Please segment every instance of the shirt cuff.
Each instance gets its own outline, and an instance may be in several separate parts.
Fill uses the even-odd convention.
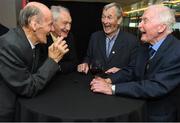
[[[115,95],[115,85],[112,85],[111,87],[112,91],[112,95]]]

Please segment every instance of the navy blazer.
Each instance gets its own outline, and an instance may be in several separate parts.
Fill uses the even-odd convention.
[[[116,94],[119,95],[128,96],[138,98],[144,98],[148,100],[148,111],[150,121],[173,121],[171,120],[175,119],[170,116],[176,111],[171,109],[175,109],[173,100],[172,99],[171,92],[173,92],[178,86],[180,82],[180,50],[179,52],[180,46],[180,41],[173,36],[172,35],[168,35],[158,50],[153,58],[149,61],[148,60],[148,47],[145,43],[140,49],[139,47],[135,68],[128,68],[128,67],[114,74],[110,77],[113,83],[116,84],[115,91]],[[149,63],[149,67],[150,68],[145,71],[145,66],[147,65],[147,61]]]
[[[104,32],[103,31],[99,31],[94,33],[93,33],[90,39],[89,43],[86,57],[84,58],[84,62],[90,64],[91,60],[99,60],[104,66],[105,70],[107,70],[113,67],[122,68],[128,66],[128,64],[133,63],[136,57],[136,52],[139,45],[139,43],[136,37],[133,35],[129,33],[121,31],[119,31],[119,33],[110,53],[109,57],[107,59],[106,52],[106,36]]]
[[[15,29],[10,29],[10,31],[1,37],[0,38],[1,45],[0,46],[0,121],[13,121],[15,109],[16,107],[16,101],[18,96],[22,96],[31,97],[35,95],[45,87],[49,81],[56,73],[59,69],[58,64],[48,57],[41,66],[35,68],[34,66],[33,68],[33,54],[31,46],[24,32],[21,28],[17,28]],[[39,54],[38,49],[36,55],[39,56]],[[38,65],[38,61],[37,59],[37,63]]]

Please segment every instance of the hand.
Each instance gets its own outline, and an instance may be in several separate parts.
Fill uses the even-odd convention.
[[[111,87],[112,85],[106,82],[105,79],[104,79],[100,77],[97,77],[93,79],[90,84],[91,88],[92,91],[95,92],[101,93],[109,95],[112,95],[112,91]]]
[[[68,46],[69,45],[67,45],[65,40],[63,40],[63,37],[58,37],[56,42],[55,42],[52,44],[51,45],[48,49],[48,56],[52,59],[57,63],[61,60],[64,55],[69,51]]]
[[[112,68],[111,68],[106,71],[104,72],[108,74],[109,74],[118,72],[120,69],[121,68],[114,67]]]
[[[87,63],[81,63],[83,64],[79,64],[77,67],[77,70],[78,72],[82,72],[87,74],[88,70],[89,72],[89,67]]]

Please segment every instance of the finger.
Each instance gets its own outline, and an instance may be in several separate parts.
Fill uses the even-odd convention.
[[[62,36],[59,37],[58,35],[56,43],[57,42],[58,43],[60,42],[65,38]]]
[[[65,53],[69,52],[69,49],[67,47],[65,50]]]

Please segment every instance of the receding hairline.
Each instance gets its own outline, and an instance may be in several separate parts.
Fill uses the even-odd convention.
[[[60,5],[56,6],[52,5],[54,6],[51,6],[51,10],[53,17],[54,20],[56,20],[60,18],[61,13],[65,12],[65,13],[69,14],[70,18],[71,17],[69,9],[65,7]]]
[[[49,8],[45,5],[41,3],[37,2],[29,2],[25,7],[25,8],[28,7],[36,7],[38,10],[39,8],[39,10],[42,15],[46,15],[48,12],[51,13]]]
[[[115,8],[116,13],[117,17],[122,17],[123,16],[123,12],[122,8],[120,4],[115,2],[111,2],[113,3],[110,3],[106,5],[103,7],[103,12],[105,9],[105,11],[111,8]]]

